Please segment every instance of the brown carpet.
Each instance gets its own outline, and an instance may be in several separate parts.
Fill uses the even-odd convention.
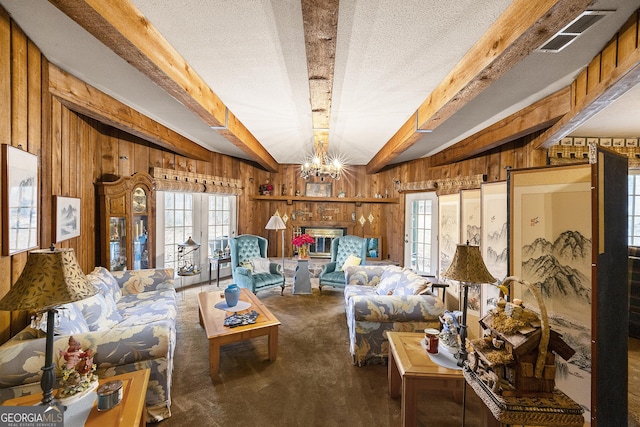
[[[185,426],[193,427],[204,426],[400,426],[400,401],[389,398],[387,388],[387,366],[371,365],[359,368],[351,363],[342,291],[327,287],[320,296],[315,282],[312,295],[292,295],[290,286],[281,297],[279,288],[259,292],[258,296],[282,323],[279,330],[278,357],[273,363],[268,361],[267,338],[263,337],[224,346],[221,351],[220,379],[215,383],[210,380],[208,369],[208,347],[204,332],[198,322],[197,292],[218,290],[214,285],[195,286],[178,293],[178,330],[172,390],[172,417],[156,425],[162,427]],[[418,400],[425,403],[419,407],[420,426],[461,426],[462,404],[453,402],[450,393],[421,392]],[[467,403],[465,426],[480,426],[480,403],[471,391]],[[630,365],[630,380],[637,377],[638,364],[633,371]],[[636,416],[630,413],[630,425],[636,426]],[[231,280],[221,280],[220,290]]]

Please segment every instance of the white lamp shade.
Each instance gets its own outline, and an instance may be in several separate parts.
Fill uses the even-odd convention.
[[[286,229],[286,226],[283,221],[281,217],[277,215],[273,215],[270,219],[265,227],[265,229],[270,230],[281,230]]]

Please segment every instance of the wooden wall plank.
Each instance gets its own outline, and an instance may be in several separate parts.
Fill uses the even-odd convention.
[[[600,83],[602,74],[601,73],[601,55],[596,55],[598,56],[594,57],[587,67],[587,93],[592,92],[596,86]]]
[[[630,56],[635,49],[638,48],[638,17],[640,12],[637,12],[636,14],[630,17],[620,30],[618,36],[618,51],[617,56],[624,58]]]
[[[12,90],[11,97],[11,144],[16,147],[21,146],[23,150],[29,151],[28,140],[27,120],[28,116],[28,106],[27,101],[28,97],[27,76],[27,38],[23,31],[12,20],[11,43],[11,86]]]
[[[601,57],[601,75],[607,75],[611,74],[617,65],[618,39],[617,37],[613,37],[615,38],[603,49]]]

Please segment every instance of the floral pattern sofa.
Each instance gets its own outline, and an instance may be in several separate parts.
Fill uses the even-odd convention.
[[[104,268],[98,267],[86,277],[99,289],[98,294],[84,300],[63,305],[56,318],[54,349],[54,360],[61,368],[63,360],[57,355],[67,347],[70,334],[80,342],[83,349],[92,348],[95,353],[96,374],[101,378],[147,368],[151,371],[146,397],[147,420],[154,422],[170,417],[170,393],[174,351],[176,342],[176,296],[172,269],[156,269],[110,272]],[[0,347],[0,401],[26,394],[40,391],[41,368],[44,364],[46,321],[35,321],[33,325],[26,328]]]
[[[385,361],[388,356],[388,341],[386,334],[390,331],[412,332],[440,326],[439,318],[444,312],[444,305],[440,297],[433,294],[431,284],[423,277],[410,270],[395,266],[363,265],[348,267],[345,272],[346,284],[344,292],[346,308],[346,315],[350,340],[350,352],[353,358],[353,362],[359,366],[376,361]]]

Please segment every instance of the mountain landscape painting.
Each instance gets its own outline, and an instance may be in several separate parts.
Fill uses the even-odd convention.
[[[557,358],[556,386],[585,408],[585,420],[590,420],[591,396],[591,316],[592,310],[591,263],[592,249],[591,226],[591,200],[589,167],[567,171],[537,172],[543,185],[535,185],[536,173],[526,172],[520,181],[517,174],[512,175],[512,209],[510,219],[512,223],[512,261],[511,274],[528,282],[540,290],[548,313],[550,325],[576,353],[568,362]],[[539,312],[535,298],[523,287],[517,286],[512,291],[514,297],[523,299],[525,306]]]
[[[80,199],[76,198],[56,196],[55,200],[56,206],[56,241],[58,242],[66,240],[80,235]]]
[[[439,263],[439,274],[442,275],[452,262],[457,246],[459,242],[460,230],[459,218],[460,204],[459,194],[453,194],[451,195],[444,195],[439,197]]]
[[[508,276],[508,235],[507,182],[484,183],[481,188],[481,209],[482,213],[481,228],[481,253],[488,270],[499,282]],[[483,286],[481,314],[483,316],[492,308],[496,306],[499,295],[499,288],[491,286]]]
[[[481,214],[480,191],[479,189],[475,190],[461,190],[461,217],[462,221],[461,228],[463,235],[460,243],[469,243],[470,245],[481,246]]]

